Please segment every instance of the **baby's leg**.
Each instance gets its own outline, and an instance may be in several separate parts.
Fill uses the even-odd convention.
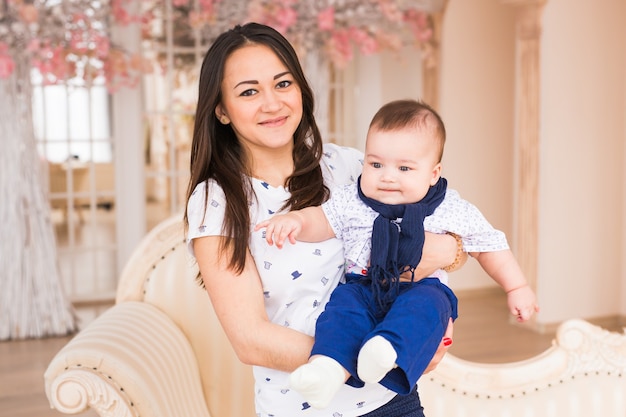
[[[440,344],[450,318],[456,319],[456,298],[450,289],[435,278],[427,278],[414,283],[401,283],[401,292],[382,322],[366,337],[358,357],[357,372],[360,379],[367,382],[379,382],[384,386],[401,394],[408,393],[427,367]]]
[[[371,292],[368,286],[357,283],[340,285],[334,290],[328,303],[316,323],[315,341],[309,362],[295,370],[290,377],[290,383],[292,388],[299,392],[310,405],[317,408],[323,408],[328,405],[336,393],[344,383],[357,387],[363,386],[363,382],[357,378],[356,359],[364,337],[375,328],[375,320],[367,307],[370,303]]]
[[[316,355],[310,358],[308,363],[299,367],[290,375],[289,380],[291,387],[300,393],[312,407],[319,408],[325,408],[348,378],[350,374],[335,359],[321,355]]]
[[[357,363],[357,373],[360,379],[367,383],[376,383],[382,380],[384,376],[396,366],[397,353],[391,343],[382,336],[376,335],[367,341],[363,346],[359,352]]]

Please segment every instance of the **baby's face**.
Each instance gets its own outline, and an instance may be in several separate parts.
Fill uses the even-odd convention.
[[[362,191],[368,197],[387,204],[408,204],[420,201],[426,194],[431,186],[437,182],[441,174],[441,165],[438,161],[438,150],[437,141],[427,129],[421,129],[414,127],[409,127],[401,130],[383,131],[372,129],[368,132],[361,182]]]

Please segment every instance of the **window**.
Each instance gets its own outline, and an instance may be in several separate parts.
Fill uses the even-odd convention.
[[[49,191],[49,198],[55,232],[59,267],[65,291],[72,301],[81,301],[99,299],[112,299],[117,282],[115,257],[116,245],[113,210],[115,201],[114,172],[114,154],[112,145],[109,96],[104,85],[96,81],[91,86],[80,80],[71,80],[61,85],[43,85],[41,78],[36,73],[32,75],[33,87],[33,116],[35,133]]]

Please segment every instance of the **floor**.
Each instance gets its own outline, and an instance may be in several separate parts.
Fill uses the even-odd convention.
[[[454,340],[450,353],[468,360],[492,363],[498,363],[521,360],[542,352],[549,347],[552,339],[552,334],[539,334],[529,329],[509,322],[505,298],[497,291],[487,291],[464,296],[460,293],[460,310],[462,316],[455,325]],[[68,341],[70,337],[60,337],[35,340],[0,342],[0,417],[49,417],[63,415],[55,410],[50,409],[44,391],[43,374],[49,362],[58,350]],[[95,417],[97,413],[90,411],[80,415],[88,417]],[[94,312],[82,311],[86,318]]]

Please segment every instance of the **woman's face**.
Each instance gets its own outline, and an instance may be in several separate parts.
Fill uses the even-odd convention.
[[[240,143],[252,155],[258,155],[269,150],[291,150],[293,146],[293,135],[302,118],[303,111],[301,90],[287,68],[273,51],[265,45],[251,44],[235,51],[226,59],[221,87],[222,102],[216,107],[215,114],[222,123],[230,123]]]

